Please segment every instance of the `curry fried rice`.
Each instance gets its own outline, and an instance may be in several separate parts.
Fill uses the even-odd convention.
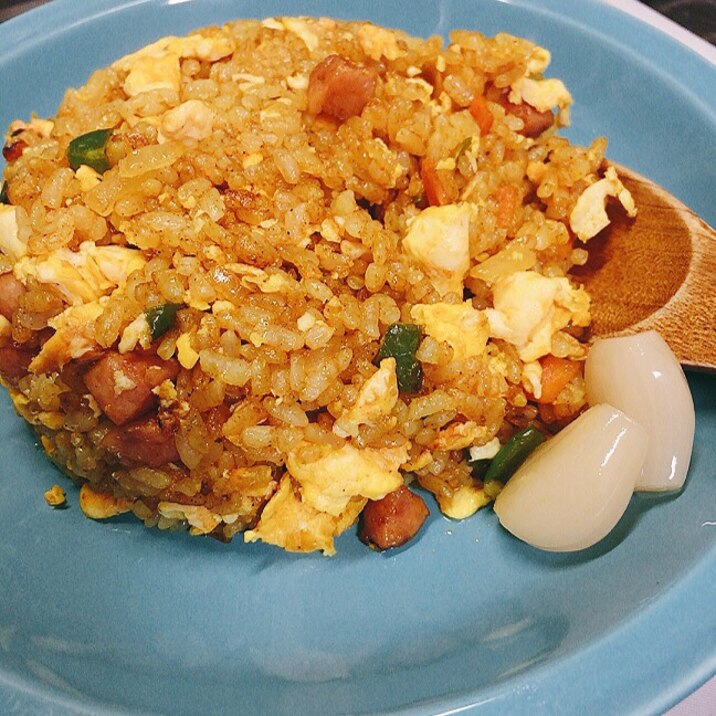
[[[613,195],[633,214],[632,199],[604,158],[606,140],[597,138],[588,149],[571,145],[556,132],[569,122],[570,95],[560,80],[544,77],[550,52],[520,38],[455,30],[445,48],[440,38],[421,39],[371,24],[307,18],[272,18],[261,21],[242,20],[178,37],[166,37],[92,74],[85,86],[67,91],[55,118],[12,122],[6,136],[0,227],[0,372],[18,413],[33,426],[49,458],[80,485],[80,506],[90,518],[105,518],[130,510],[149,527],[188,527],[191,533],[267,542],[291,551],[335,553],[334,538],[361,519],[363,540],[379,548],[403,544],[417,533],[428,511],[420,492],[432,492],[445,516],[462,520],[495,498],[501,483],[483,481],[485,466],[513,434],[529,425],[554,434],[586,405],[582,371],[590,298],[566,273],[587,260],[585,242],[607,225],[606,198]]]

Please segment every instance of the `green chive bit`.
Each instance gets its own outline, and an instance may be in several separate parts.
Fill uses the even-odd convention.
[[[393,357],[396,361],[396,374],[399,391],[407,393],[416,393],[421,390],[423,379],[423,372],[421,364],[415,356],[421,340],[421,333],[418,326],[413,324],[394,323],[388,327],[377,355],[374,362],[377,366],[384,358]]]
[[[527,426],[512,436],[500,449],[493,459],[484,476],[484,483],[495,481],[505,483],[536,447],[545,440],[545,436],[533,426]]]
[[[150,308],[145,311],[146,320],[149,325],[152,341],[160,337],[174,326],[177,312],[182,306],[182,304],[167,303],[155,306]]]
[[[99,173],[105,172],[110,166],[106,154],[107,144],[112,134],[112,129],[98,129],[79,136],[69,143],[67,151],[67,158],[72,169],[76,170],[82,165],[87,165]]]
[[[470,147],[472,143],[473,137],[470,136],[465,138],[458,148],[455,155],[455,161],[457,162],[460,158]]]

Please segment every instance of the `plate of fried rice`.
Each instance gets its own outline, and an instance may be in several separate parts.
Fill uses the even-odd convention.
[[[579,433],[566,474],[589,472],[600,436],[590,395],[590,296],[571,272],[587,263],[590,243],[616,215],[639,211],[610,162],[627,165],[666,187],[712,226],[716,71],[706,59],[639,21],[596,1],[542,0],[396,3],[187,0],[57,0],[0,26],[0,86],[4,168],[0,205],[0,518],[0,709],[1,713],[106,714],[286,713],[660,713],[715,672],[716,383],[709,373],[687,373],[696,416],[693,452],[684,488],[669,492],[639,492],[644,448],[619,508],[598,502],[602,484],[630,463],[626,458],[572,496],[560,480],[514,495],[551,448]],[[623,423],[599,470],[629,441],[647,446],[648,436],[618,410]]]

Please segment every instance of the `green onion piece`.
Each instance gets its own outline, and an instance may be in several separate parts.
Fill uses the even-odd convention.
[[[484,483],[495,481],[505,483],[536,447],[545,440],[545,436],[533,426],[528,426],[514,434],[500,449],[493,459],[484,477]]]
[[[9,198],[7,192],[7,182],[3,180],[2,187],[0,190],[0,203],[5,204],[10,204]]]
[[[493,459],[481,459],[473,461],[468,458],[467,463],[471,469],[473,477],[482,481]]]
[[[459,146],[457,150],[454,158],[456,162],[457,162],[465,151],[471,146],[473,137],[466,137],[463,141]]]
[[[177,311],[183,306],[179,304],[168,303],[151,307],[145,311],[146,320],[149,325],[152,341],[157,339],[173,327],[175,323]]]
[[[68,144],[67,157],[71,167],[74,171],[82,165],[86,165],[100,173],[105,172],[110,166],[106,154],[107,143],[112,134],[112,129],[100,129],[78,136]]]
[[[377,366],[383,358],[393,357],[396,361],[396,373],[399,392],[412,393],[419,392],[422,386],[423,376],[422,366],[415,356],[421,340],[421,335],[419,327],[413,324],[396,323],[389,326],[383,338],[382,343],[374,362]]]

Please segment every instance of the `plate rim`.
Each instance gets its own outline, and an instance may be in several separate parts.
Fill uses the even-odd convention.
[[[667,647],[669,639],[684,626],[685,614],[682,608],[685,600],[694,605],[694,595],[699,596],[695,603],[707,612],[716,597],[716,543],[691,569],[647,606],[644,611],[621,623],[581,650],[570,651],[558,658],[534,667],[518,676],[509,678],[493,689],[481,690],[482,698],[467,705],[463,699],[440,699],[441,710],[446,713],[471,712],[482,707],[488,712],[521,705],[522,701],[512,702],[516,690],[504,688],[507,683],[523,681],[525,673],[530,673],[531,692],[538,701],[543,690],[554,691],[555,682],[549,683],[556,665],[564,669],[557,680],[576,705],[579,693],[563,681],[582,670],[575,662],[576,653],[587,654],[587,658],[593,658],[595,650],[626,647],[644,628],[643,613],[648,612],[670,626],[660,637],[659,644]],[[125,10],[130,7],[164,5],[167,0],[84,0],[82,7],[86,12],[80,12],[74,0],[54,0],[49,4],[34,8],[0,25],[0,42],[13,33],[12,51],[0,50],[0,64],[15,55],[41,45],[43,40],[38,37],[37,22],[50,23],[56,28],[52,34],[66,33],[72,25],[63,24],[75,18],[75,24],[84,24],[105,15]],[[620,36],[625,32],[636,33],[636,44],[629,48],[641,57],[645,38],[656,38],[669,43],[668,51],[676,55],[676,61],[663,72],[676,80],[687,67],[702,66],[716,89],[716,68],[696,48],[685,45],[678,37],[631,15],[611,0],[584,0],[577,4],[552,0],[516,0],[515,4],[537,11],[569,7],[578,17],[595,8],[600,12],[619,13],[624,23]],[[708,655],[669,687],[643,706],[655,712],[670,707],[716,673],[716,644]],[[397,714],[434,713],[430,706],[408,706],[388,712]],[[716,91],[698,99],[712,112],[716,111]],[[0,696],[6,687],[5,670],[0,666]],[[116,713],[114,707],[107,705],[107,713]],[[689,87],[696,79],[692,76],[687,78]],[[84,713],[84,707],[80,707],[75,713]],[[674,619],[676,613],[681,619]]]

